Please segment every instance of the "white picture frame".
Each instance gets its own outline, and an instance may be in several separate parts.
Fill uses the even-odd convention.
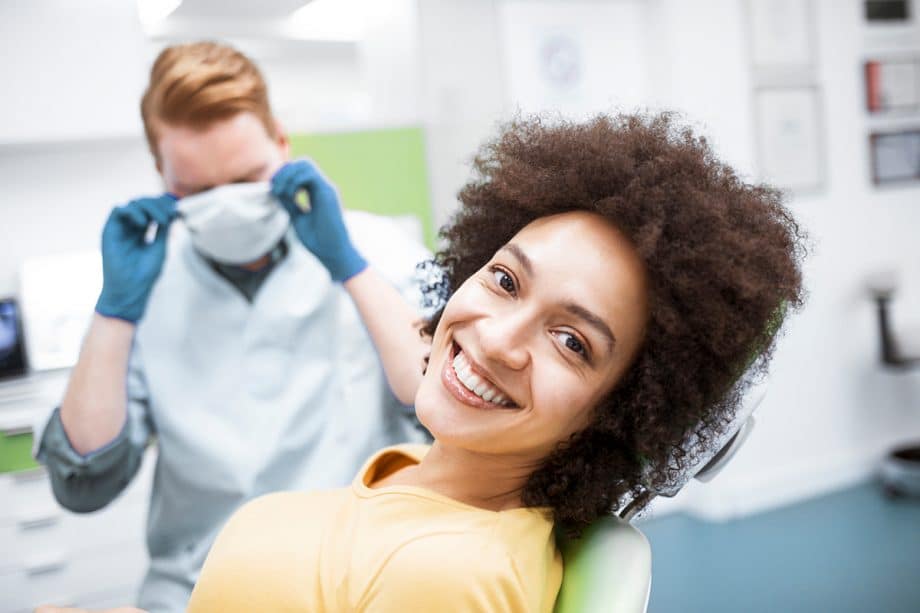
[[[886,132],[877,132],[870,135],[870,146],[873,182],[877,187],[884,184],[910,182],[915,183],[920,180],[920,128]]]
[[[865,63],[866,91],[867,110],[871,113],[888,113],[894,111],[920,111],[920,58],[905,58],[881,60],[870,60]]]
[[[748,10],[751,56],[754,69],[771,69],[811,67],[815,64],[814,33],[815,28],[813,0],[748,0]]]
[[[755,113],[759,179],[782,189],[797,192],[820,190],[825,184],[825,167],[823,145],[823,131],[820,124],[820,111],[821,101],[818,87],[778,87],[755,90]]]

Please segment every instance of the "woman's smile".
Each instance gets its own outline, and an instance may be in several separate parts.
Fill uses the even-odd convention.
[[[496,385],[492,379],[484,372],[483,368],[471,360],[459,344],[454,341],[451,345],[451,349],[442,369],[441,379],[444,386],[458,401],[477,408],[496,409],[515,409],[519,408],[511,399],[509,394]]]

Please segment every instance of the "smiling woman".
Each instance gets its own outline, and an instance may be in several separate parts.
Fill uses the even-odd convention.
[[[704,141],[666,116],[624,116],[575,123],[512,122],[476,159],[477,177],[460,192],[461,209],[442,232],[446,247],[436,256],[454,290],[440,313],[425,327],[432,340],[425,374],[415,373],[416,414],[435,439],[431,446],[399,446],[380,451],[368,461],[348,489],[270,494],[247,504],[228,521],[211,550],[189,604],[189,611],[425,611],[552,612],[563,572],[554,529],[576,531],[642,497],[645,490],[672,481],[714,442],[736,411],[745,381],[765,370],[781,318],[801,303],[802,234],[772,188],[745,184],[714,156]],[[415,360],[392,350],[390,340],[418,333],[389,311],[386,288],[359,275],[346,282],[385,362]]]
[[[555,522],[575,533],[601,516],[643,499],[648,491],[666,491],[714,445],[735,414],[747,385],[766,370],[783,317],[802,303],[800,264],[805,252],[805,237],[774,188],[743,183],[732,169],[718,160],[704,139],[677,123],[674,114],[601,116],[582,124],[549,124],[537,118],[514,122],[480,151],[475,163],[478,176],[459,193],[463,207],[442,233],[447,247],[437,255],[458,295],[499,269],[503,289],[519,288],[522,297],[513,302],[530,309],[535,301],[525,293],[541,271],[528,272],[525,259],[505,256],[509,249],[537,228],[578,211],[580,225],[558,226],[552,233],[557,252],[543,259],[561,267],[550,283],[565,300],[574,337],[565,336],[567,346],[592,348],[589,318],[570,317],[585,308],[607,323],[615,338],[613,379],[593,379],[598,395],[589,399],[587,410],[575,400],[583,392],[560,371],[534,371],[526,388],[539,408],[539,389],[566,394],[569,416],[581,415],[581,428],[563,433],[557,445],[533,467],[520,493],[523,505],[552,508]],[[607,226],[615,228],[620,247],[615,254],[597,248],[591,234]],[[637,267],[642,273],[644,303],[626,292]],[[631,310],[644,311],[641,339],[628,335],[637,329]],[[548,319],[542,322],[543,338],[558,334],[559,324]],[[437,317],[427,327],[436,340],[431,356],[437,356]],[[544,248],[545,235],[538,246],[520,245],[521,250]],[[441,316],[451,318],[451,303]]]

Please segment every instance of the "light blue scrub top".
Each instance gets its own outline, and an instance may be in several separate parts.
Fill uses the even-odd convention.
[[[193,249],[180,225],[171,230],[167,260],[136,333],[128,374],[128,421],[119,436],[103,448],[83,457],[71,448],[55,411],[43,433],[37,433],[38,459],[48,467],[56,497],[63,506],[76,511],[91,511],[106,505],[120,493],[138,471],[146,446],[155,438],[158,452],[146,534],[151,563],[136,604],[152,613],[183,611],[209,547],[225,520],[243,503],[266,492],[347,486],[366,459],[380,448],[400,442],[425,440],[410,408],[401,405],[390,391],[370,339],[349,296],[290,232],[288,238],[289,254],[276,265],[250,303]],[[414,266],[431,255],[392,220],[350,211],[345,217],[353,241],[366,258],[414,304],[423,304]]]

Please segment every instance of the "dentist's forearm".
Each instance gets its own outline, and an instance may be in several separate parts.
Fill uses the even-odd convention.
[[[76,451],[83,455],[100,448],[113,440],[120,433],[126,418],[126,386],[128,363],[136,325],[126,321],[103,316],[95,313],[89,331],[84,341],[78,361],[72,371],[60,410],[61,421],[68,438]]]
[[[428,344],[420,337],[420,318],[399,292],[371,266],[348,280],[343,284],[356,306],[368,331],[380,357],[388,383],[395,396],[404,404],[412,405],[421,382],[423,360],[428,350]]]

